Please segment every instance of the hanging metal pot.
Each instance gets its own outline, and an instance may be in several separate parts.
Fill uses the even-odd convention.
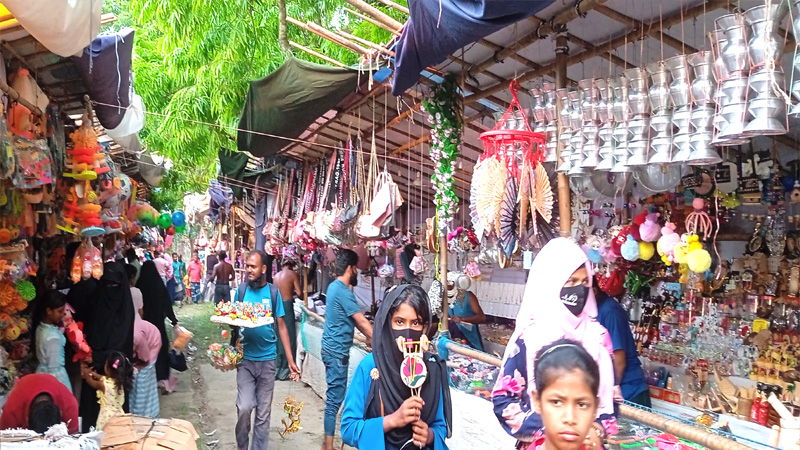
[[[725,65],[722,52],[729,41],[725,35],[724,30],[720,29],[716,29],[714,32],[714,41],[711,43],[714,47],[714,53],[718,56],[714,62],[714,65],[716,73],[715,75],[718,80],[726,80],[730,75],[730,73]]]
[[[633,169],[627,163],[630,156],[628,149],[628,143],[616,147],[613,154],[614,158],[614,165],[610,172],[617,173],[630,173]]]
[[[721,97],[718,97],[718,102],[723,106],[728,104],[746,102],[749,88],[749,81],[748,77],[736,76],[723,81],[720,89]]]
[[[690,81],[686,55],[678,55],[665,60],[665,66],[670,72],[672,79],[670,86],[670,95],[674,106],[679,108],[685,105],[689,104],[690,94]]]
[[[651,116],[650,121],[650,126],[654,131],[654,135],[658,137],[670,137],[674,134],[673,115],[672,111],[664,109]]]
[[[648,92],[648,95],[653,112],[657,114],[665,108],[669,108],[673,106],[669,90],[670,80],[670,76],[662,60],[648,65],[647,70],[651,78],[651,85]]]
[[[613,90],[609,85],[607,79],[596,79],[594,80],[599,96],[597,107],[597,115],[598,119],[601,124],[607,123],[613,117]]]
[[[628,148],[630,155],[626,164],[631,167],[642,166],[646,165],[648,162],[648,145],[649,141],[645,140],[638,140],[636,141],[632,141],[628,144]]]
[[[749,100],[771,98],[784,98],[785,75],[780,71],[763,70],[754,73],[750,75],[749,86],[751,90],[755,95],[750,95]]]
[[[784,100],[780,98],[758,98],[751,100],[748,104],[748,110],[752,114],[753,118],[744,129],[745,136],[768,135],[779,135],[787,133],[785,118],[786,116],[786,104]]]
[[[610,145],[601,147],[599,154],[599,162],[594,171],[608,171],[612,169],[614,165],[613,149]]]
[[[711,145],[712,138],[712,134],[710,133],[694,133],[691,138],[691,146],[692,150],[688,159],[687,164],[692,165],[714,165],[722,162],[722,159],[717,152]]]
[[[691,66],[694,72],[694,79],[691,84],[692,101],[696,104],[705,103],[714,103],[714,96],[716,88],[716,83],[713,72],[713,60],[711,51],[700,51],[688,56],[687,61]]]
[[[727,71],[730,76],[736,73],[742,74],[750,68],[749,54],[747,48],[747,29],[744,17],[738,13],[734,13],[721,16],[716,20],[717,28],[724,30],[725,37],[727,38],[727,43],[722,50],[722,60]]]
[[[650,114],[650,108],[649,95],[647,83],[648,79],[647,74],[644,68],[635,67],[630,69],[625,70],[625,77],[628,81],[629,85],[628,96],[631,112],[634,117]]]
[[[651,155],[648,164],[672,164],[673,142],[672,137],[657,137],[652,139],[650,144],[651,150]]]
[[[691,122],[694,131],[700,133],[711,133],[713,130],[713,122],[716,111],[714,105],[705,105],[701,106],[698,106],[692,109],[691,114]]]
[[[779,27],[788,12],[788,5],[786,1],[773,0],[771,4],[753,7],[744,12],[744,16],[750,27],[752,37],[748,42],[748,50],[750,58],[751,67],[760,66],[768,62],[779,64],[783,49],[783,38],[777,34]]]
[[[722,107],[721,114],[724,120],[724,124],[718,136],[723,139],[729,140],[743,137],[745,126],[750,122],[750,115],[747,109],[747,103],[743,102],[726,104]]]
[[[691,143],[691,133],[682,133],[680,134],[676,134],[673,138],[674,148],[673,163],[686,163],[690,158],[692,150]]]
[[[683,133],[687,133],[690,131],[691,123],[691,109],[689,106],[685,106],[675,111],[672,115],[672,121],[674,125],[677,129],[676,133],[680,134]]]
[[[614,92],[614,99],[612,111],[615,122],[625,122],[631,118],[630,106],[628,102],[628,87],[626,81],[621,78],[609,79],[609,83],[612,87]]]
[[[598,97],[594,79],[585,79],[578,82],[578,84],[582,94],[582,100],[581,104],[582,116],[583,121],[598,121]]]

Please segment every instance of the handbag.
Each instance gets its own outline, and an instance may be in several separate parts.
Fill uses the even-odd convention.
[[[390,278],[394,276],[395,272],[395,267],[389,263],[389,259],[386,255],[385,263],[378,268],[378,273],[380,277],[385,278]]]

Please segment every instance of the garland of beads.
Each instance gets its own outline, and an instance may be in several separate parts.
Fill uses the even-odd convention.
[[[429,120],[432,124],[430,152],[431,158],[435,164],[435,169],[431,179],[435,192],[435,202],[440,230],[447,230],[458,210],[458,198],[455,192],[455,186],[453,177],[461,143],[462,125],[462,118],[458,106],[459,96],[454,75],[448,74],[443,80],[441,84],[433,88],[428,98],[423,101],[423,110],[429,113]]]

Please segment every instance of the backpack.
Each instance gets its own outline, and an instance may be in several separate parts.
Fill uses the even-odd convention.
[[[267,283],[270,288],[270,305],[273,317],[277,308],[277,299],[280,294],[276,286],[271,283]],[[240,338],[240,327],[233,327],[231,334],[230,346],[235,347]],[[246,282],[244,285],[244,289],[237,289],[237,301],[242,303],[244,300],[247,288]],[[278,336],[279,332],[277,328],[277,320],[274,320],[272,325],[274,328],[275,335]]]

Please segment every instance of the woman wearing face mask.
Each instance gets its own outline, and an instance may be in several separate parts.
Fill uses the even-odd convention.
[[[394,450],[415,448],[440,450],[447,449],[445,438],[451,435],[452,413],[445,362],[431,353],[424,353],[423,359],[427,368],[427,378],[419,396],[414,396],[401,379],[400,369],[404,356],[397,344],[399,337],[418,343],[431,319],[427,295],[421,287],[414,285],[402,285],[391,289],[380,305],[376,318],[373,339],[373,353],[364,358],[355,372],[346,397],[341,422],[341,438],[346,444],[360,449],[383,450]]]
[[[530,271],[521,307],[516,320],[516,328],[506,349],[500,374],[492,393],[495,414],[508,433],[518,439],[518,448],[528,448],[529,444],[542,435],[543,425],[541,416],[535,412],[532,400],[535,389],[535,356],[540,349],[560,339],[570,339],[581,343],[598,365],[600,374],[597,418],[585,440],[587,449],[600,448],[607,430],[616,430],[613,402],[615,380],[612,360],[613,346],[606,330],[596,321],[597,307],[591,287],[592,274],[585,254],[579,246],[566,238],[557,238],[549,242],[536,257]]]

